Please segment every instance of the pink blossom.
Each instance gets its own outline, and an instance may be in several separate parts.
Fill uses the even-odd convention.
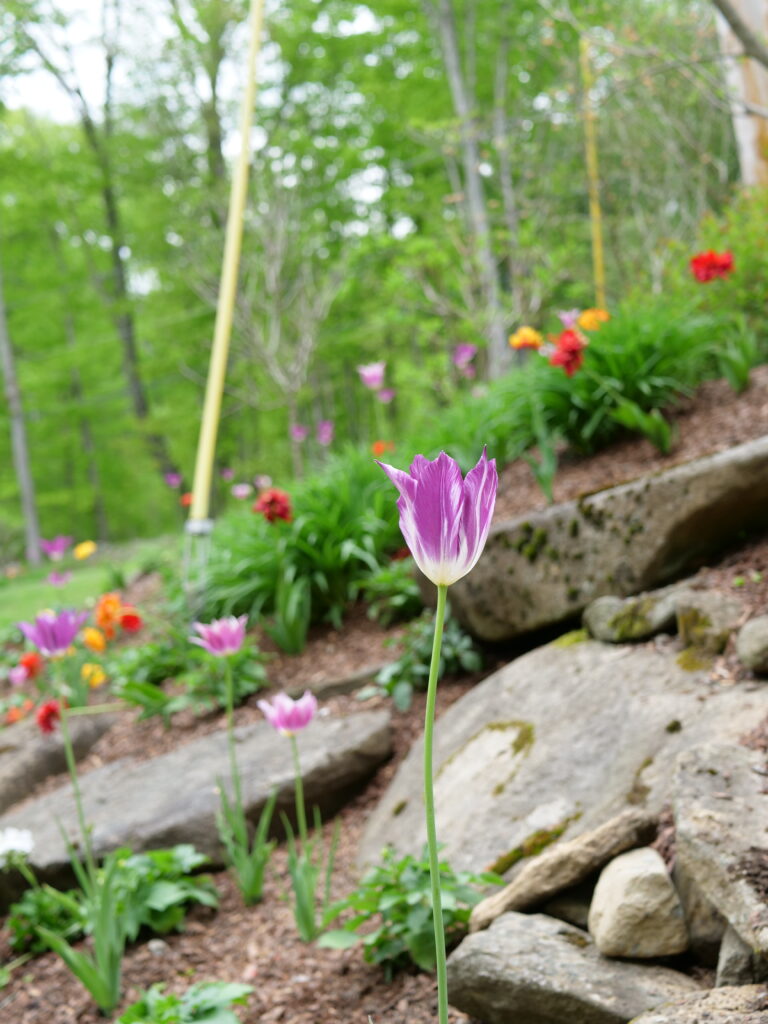
[[[309,434],[309,430],[307,427],[300,424],[291,424],[290,429],[290,435],[292,440],[298,443],[304,442]]]
[[[377,397],[380,402],[384,404],[388,404],[392,402],[396,395],[396,390],[392,388],[383,388],[377,392]]]
[[[240,500],[244,500],[250,497],[253,489],[251,485],[247,482],[243,482],[232,485],[231,492],[232,496]]]
[[[378,390],[383,386],[386,364],[383,360],[369,364],[357,365],[357,371],[364,386],[372,390]]]
[[[317,426],[316,436],[318,443],[324,446],[328,446],[332,443],[334,436],[334,425],[332,421],[328,420],[321,420]]]
[[[247,614],[236,617],[232,616],[212,621],[210,624],[194,623],[194,628],[199,635],[189,638],[190,642],[202,647],[211,654],[217,656],[227,656],[238,652],[243,645],[247,620]]]
[[[271,703],[265,700],[258,701],[258,707],[264,714],[268,722],[278,731],[289,736],[304,728],[311,722],[317,711],[318,705],[314,694],[307,690],[299,700],[294,700],[284,693],[276,694]]]

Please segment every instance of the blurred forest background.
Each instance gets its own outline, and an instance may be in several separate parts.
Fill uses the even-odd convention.
[[[740,182],[726,64],[710,0],[515,0],[382,0],[374,8],[345,0],[294,0],[267,6],[240,290],[218,450],[219,466],[245,481],[260,472],[283,484],[303,461],[318,466],[327,450],[313,443],[292,451],[290,425],[334,421],[336,446],[413,434],[483,380],[509,369],[508,334],[524,323],[546,324],[556,309],[594,305],[579,42],[588,40],[598,141],[609,308],[624,298],[658,295],[683,272],[706,217],[723,215]],[[246,0],[104,0],[100,3],[0,0],[0,298],[15,365],[42,532],[115,539],[158,534],[178,526],[184,513],[163,475],[178,470],[189,488],[212,331],[247,32]],[[0,555],[23,550],[22,509],[11,454],[11,402],[0,403]],[[395,401],[381,407],[360,384],[355,365],[384,359]],[[450,354],[459,342],[479,345],[478,379],[470,382],[457,373]],[[219,509],[231,485],[219,479]]]

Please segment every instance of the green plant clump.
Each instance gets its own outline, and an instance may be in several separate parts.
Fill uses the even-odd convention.
[[[240,1019],[232,1010],[232,1005],[244,1005],[248,996],[253,990],[251,986],[224,982],[208,982],[193,985],[181,996],[164,993],[164,985],[155,985],[145,991],[139,1000],[128,1008],[117,1020],[117,1024],[239,1024]]]
[[[383,693],[390,695],[397,710],[407,710],[411,703],[414,691],[426,689],[432,652],[434,625],[434,613],[428,612],[410,625],[403,639],[391,643],[402,643],[403,652],[397,660],[387,665],[379,672],[373,685],[362,689],[357,696],[362,700]],[[439,679],[447,674],[479,671],[482,667],[482,657],[472,640],[455,619],[448,617],[445,622],[438,674]]]
[[[329,948],[345,948],[362,942],[365,961],[383,966],[388,981],[395,971],[411,963],[428,972],[435,968],[435,945],[429,867],[426,850],[420,860],[409,855],[398,858],[391,848],[383,851],[381,863],[366,874],[355,891],[334,906],[337,916],[348,910],[352,912],[341,928],[324,934],[317,944]],[[472,907],[483,897],[478,886],[503,884],[503,879],[492,873],[456,872],[443,860],[440,864],[441,898],[447,948],[455,945],[465,933]],[[380,921],[374,930],[360,935],[358,929],[377,916]]]
[[[135,941],[143,927],[156,934],[164,934],[174,930],[182,930],[187,909],[192,902],[215,908],[218,904],[218,894],[209,876],[191,874],[208,860],[187,843],[172,848],[133,855],[126,847],[109,855],[100,871],[102,875],[110,875],[114,914],[119,921],[128,941]],[[92,909],[81,888],[63,892],[47,885],[28,889],[19,901],[11,906],[7,923],[11,934],[11,945],[15,950],[41,952],[50,944],[41,937],[40,928],[70,942],[93,930]]]
[[[361,586],[362,596],[368,607],[368,617],[377,621],[385,627],[397,622],[411,620],[420,614],[424,606],[418,583],[414,575],[414,563],[412,558],[394,559],[371,573],[363,582]]]

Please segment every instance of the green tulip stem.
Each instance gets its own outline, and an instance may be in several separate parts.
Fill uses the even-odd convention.
[[[298,746],[296,737],[292,732],[289,737],[290,739],[293,759],[295,778],[295,799],[297,822],[303,850],[306,851],[308,837],[301,770],[299,758]]]
[[[78,777],[75,756],[68,724],[69,710],[62,707],[60,714],[60,725],[67,766],[72,784],[77,815],[87,868],[92,879],[96,877],[96,867],[88,828],[86,823]]]
[[[437,687],[446,604],[447,584],[437,584],[437,606],[435,616],[434,636],[426,702],[424,734],[424,795],[435,941],[438,996],[438,1024],[448,1024],[448,1001],[445,938],[443,924],[440,879],[433,788],[433,733]]]
[[[231,778],[235,803],[238,810],[242,810],[242,795],[240,778],[236,755],[234,727],[234,679],[231,661],[228,656],[225,660],[226,715],[227,729],[227,738]]]

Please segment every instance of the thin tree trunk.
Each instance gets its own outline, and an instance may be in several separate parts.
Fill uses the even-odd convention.
[[[732,95],[731,103],[734,132],[737,144],[742,182],[748,186],[768,185],[768,117],[764,116],[768,109],[768,48],[761,40],[768,35],[768,4],[763,0],[712,0],[720,14],[716,19],[722,52],[732,58],[726,65],[726,80]],[[736,57],[742,51],[746,58]]]
[[[469,228],[474,247],[485,312],[484,332],[488,342],[488,373],[492,379],[501,375],[509,364],[509,351],[506,341],[505,317],[502,307],[497,265],[492,246],[491,233],[480,169],[480,156],[476,138],[473,113],[474,102],[462,70],[455,16],[452,0],[438,0],[437,6],[427,5],[436,22],[455,113],[458,120]]]
[[[501,40],[497,54],[494,84],[494,107],[493,116],[495,143],[498,156],[502,201],[506,234],[508,289],[511,294],[513,309],[516,318],[527,319],[522,286],[520,264],[518,259],[519,245],[519,214],[515,192],[507,122],[506,97],[508,84],[510,39],[507,34]]]
[[[5,305],[2,272],[0,267],[0,365],[3,374],[5,394],[10,416],[13,460],[20,491],[24,518],[26,559],[31,565],[39,565],[41,561],[40,533],[34,484],[31,470],[21,394],[16,373],[14,355],[8,325]]]

